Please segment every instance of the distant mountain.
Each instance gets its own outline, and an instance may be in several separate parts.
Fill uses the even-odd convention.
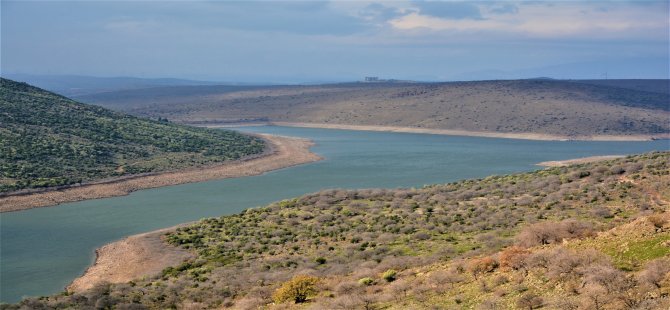
[[[81,95],[113,91],[158,87],[164,86],[205,85],[211,85],[222,84],[219,82],[200,81],[183,79],[165,78],[150,79],[130,77],[100,77],[69,75],[40,75],[18,74],[3,74],[3,77],[18,81],[23,82],[69,97]]]
[[[573,80],[573,82],[595,85],[607,86],[649,92],[666,94],[670,94],[670,80],[664,79],[601,79],[597,80]],[[669,101],[667,105],[670,105]]]
[[[230,131],[202,129],[173,124],[163,119],[159,121],[144,119],[73,101],[65,97],[22,83],[6,79],[0,79],[0,192],[65,185],[134,174],[172,170],[236,159],[264,151],[264,143],[261,139]]]
[[[319,123],[328,124],[389,126],[510,133],[533,133],[557,135],[579,138],[597,135],[646,135],[651,136],[670,133],[670,95],[659,86],[668,80],[571,81],[544,79],[504,80],[439,83],[351,83],[303,86],[240,87],[230,86],[182,86],[112,92],[78,97],[83,101],[142,116],[165,117],[184,123],[209,122],[230,122],[254,120],[266,120],[272,122]]]
[[[609,59],[568,63],[514,70],[482,70],[444,76],[442,79],[471,81],[478,80],[524,79],[538,76],[549,77],[556,79],[564,79],[589,80],[610,78],[619,79],[623,78],[630,79],[667,79],[670,62],[667,57],[663,57],[655,58],[647,58]]]

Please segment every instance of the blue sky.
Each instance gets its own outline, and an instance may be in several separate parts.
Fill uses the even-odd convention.
[[[669,56],[669,24],[668,1],[368,1],[239,1],[200,2],[196,1],[1,1],[1,70],[6,73],[94,75],[100,76],[172,77],[223,81],[293,83],[356,80],[368,75],[399,79],[426,80],[460,80],[549,76],[556,78],[600,78],[607,74],[609,78],[668,78]]]

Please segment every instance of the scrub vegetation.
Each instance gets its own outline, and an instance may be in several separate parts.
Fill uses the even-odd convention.
[[[166,234],[165,242],[193,251],[195,258],[165,270],[155,277],[122,284],[103,284],[89,291],[26,299],[17,304],[2,306],[7,309],[92,308],[136,309],[193,308],[286,309],[418,309],[422,308],[531,309],[659,309],[668,307],[670,290],[670,204],[670,152],[656,152],[602,162],[597,162],[411,189],[328,190],[244,211],[240,214],[206,219]]]
[[[26,84],[2,78],[0,85],[0,193],[24,189],[63,186],[109,178],[173,170],[222,162],[262,153],[265,146],[262,139],[229,131],[201,129],[174,124],[162,118],[157,121],[140,118],[77,102]]]
[[[582,81],[544,80],[509,80],[437,83],[351,83],[305,86],[200,86],[172,87],[112,92],[80,97],[82,101],[141,116],[164,117],[187,123],[265,122],[312,123],[318,124],[404,127],[506,133],[530,133],[582,138],[599,135],[636,135],[655,136],[670,133],[670,94],[668,90],[668,80],[622,80]]]

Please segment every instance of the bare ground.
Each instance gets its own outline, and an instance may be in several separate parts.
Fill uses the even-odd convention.
[[[500,138],[533,140],[552,141],[565,141],[570,140],[593,141],[646,141],[654,139],[670,139],[670,134],[642,135],[592,135],[576,136],[558,135],[538,133],[508,133],[485,131],[457,130],[393,126],[359,125],[330,124],[320,123],[273,122],[272,122],[262,124],[257,123],[249,124],[239,123],[218,125],[212,124],[204,126],[210,128],[247,126],[270,125],[293,127],[318,128],[356,130],[368,131],[395,132],[431,134],[465,136]]]
[[[309,151],[309,147],[313,145],[311,141],[299,138],[265,135],[260,135],[270,143],[272,150],[268,155],[252,159],[231,162],[218,165],[137,177],[110,182],[90,184],[64,189],[20,195],[13,195],[0,197],[0,212],[18,211],[31,208],[52,206],[69,202],[126,195],[136,190],[219,179],[256,175],[269,171],[320,160],[319,156]]]
[[[177,227],[172,227],[142,234],[134,235],[106,245],[96,251],[96,261],[94,265],[88,268],[82,276],[74,280],[66,289],[71,292],[80,292],[90,289],[99,284],[106,283],[123,283],[144,277],[148,277],[158,274],[166,267],[173,266],[193,257],[193,254],[184,249],[175,247],[166,243],[162,239],[163,234]]]
[[[605,160],[609,160],[626,157],[622,155],[606,155],[604,156],[594,156],[574,159],[557,161],[549,161],[541,162],[535,165],[547,167],[559,167],[571,165],[576,164],[580,164]]]

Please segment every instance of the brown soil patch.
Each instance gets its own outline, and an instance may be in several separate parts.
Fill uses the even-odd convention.
[[[82,276],[74,280],[66,289],[72,292],[81,292],[103,283],[124,283],[136,279],[157,275],[166,267],[173,266],[193,257],[193,254],[184,249],[172,246],[162,240],[162,235],[176,227],[172,227],[156,231],[132,236],[106,245],[96,251],[96,261],[94,265],[88,268]]]
[[[557,161],[551,161],[541,162],[535,165],[547,167],[558,167],[567,166],[575,164],[580,164],[593,162],[607,160],[611,160],[626,157],[622,155],[606,155],[604,156],[594,156],[574,159]]]

